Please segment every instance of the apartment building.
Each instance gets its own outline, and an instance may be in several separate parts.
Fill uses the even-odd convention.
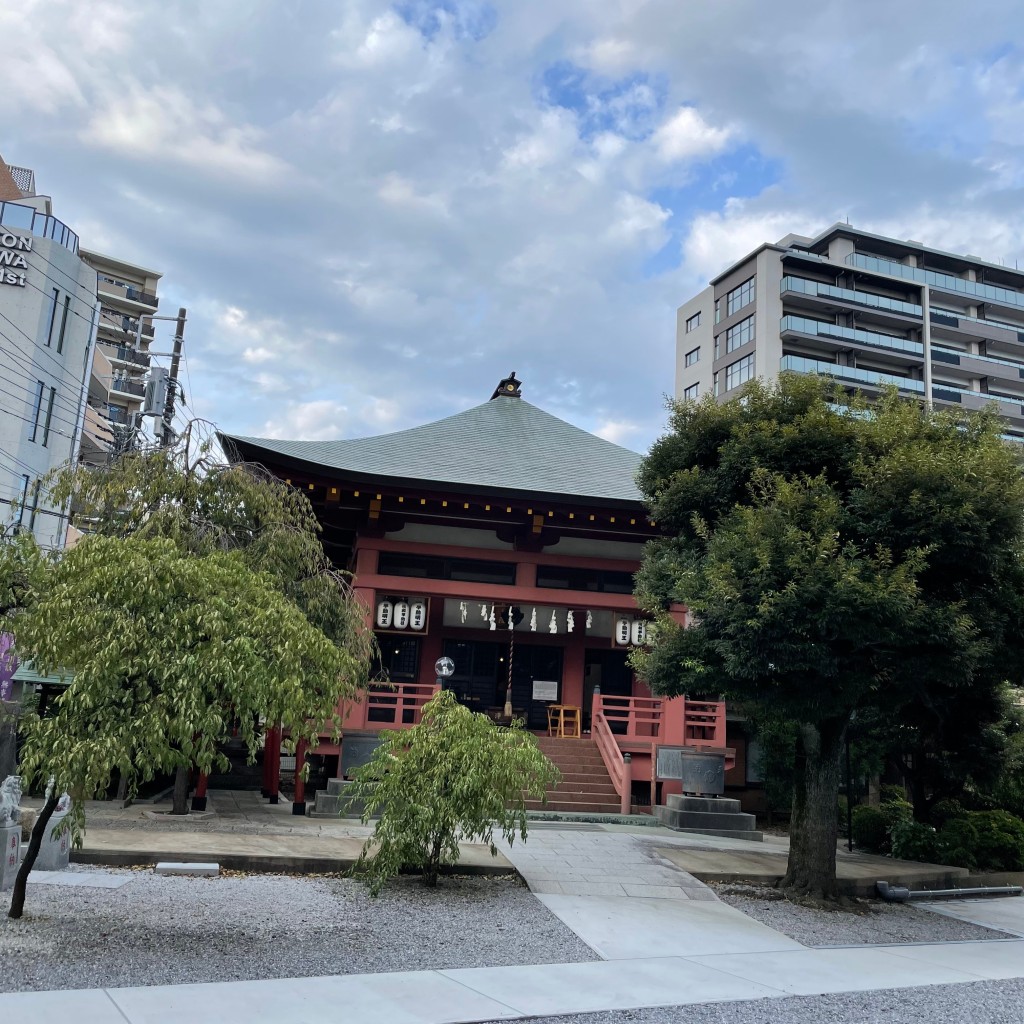
[[[152,317],[158,310],[157,286],[162,274],[92,250],[82,250],[80,256],[97,273],[97,295],[100,305],[97,340],[98,357],[108,362],[109,397],[105,404],[106,414],[115,437],[136,429],[145,394],[145,377],[149,370],[151,361],[149,350],[154,334]],[[90,461],[86,454],[83,450],[83,461]]]
[[[951,254],[916,242],[871,234],[840,223],[811,238],[790,234],[774,244],[766,243],[722,272],[708,287],[681,306],[677,314],[676,396],[694,400],[710,392],[725,400],[753,377],[771,379],[783,370],[824,375],[871,395],[889,383],[903,394],[941,406],[979,409],[993,402],[1006,419],[1006,437],[1024,441],[1024,273],[971,255]]]
[[[53,215],[51,198],[36,194],[34,174],[27,168],[9,167],[0,160],[0,521],[32,532],[43,547],[62,547],[67,533],[67,511],[48,504],[39,483],[49,471],[75,458],[84,433],[93,432],[97,446],[111,443],[102,423],[89,420],[86,410],[87,399],[102,398],[108,385],[93,362],[96,310],[95,273],[80,258],[77,234]]]

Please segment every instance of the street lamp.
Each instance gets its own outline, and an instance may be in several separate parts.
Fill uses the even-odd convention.
[[[443,656],[435,662],[436,682],[439,687],[443,687],[444,680],[452,676],[455,670],[455,665],[452,659],[446,656]]]

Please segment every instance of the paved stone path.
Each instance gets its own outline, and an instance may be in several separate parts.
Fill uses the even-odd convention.
[[[606,896],[712,901],[718,899],[706,885],[659,855],[652,846],[657,839],[665,840],[660,830],[653,830],[650,840],[643,833],[644,829],[628,832],[570,830],[566,831],[544,828],[531,828],[527,843],[502,844],[501,849],[537,895],[560,895],[585,897]]]

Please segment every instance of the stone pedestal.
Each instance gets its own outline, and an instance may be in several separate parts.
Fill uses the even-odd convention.
[[[0,839],[2,854],[2,860],[0,860],[0,892],[13,887],[20,865],[21,824],[14,825],[0,826]]]
[[[44,871],[58,871],[66,869],[69,865],[71,844],[71,829],[65,829],[55,836],[54,831],[60,827],[67,813],[54,813],[47,826],[33,870]]]

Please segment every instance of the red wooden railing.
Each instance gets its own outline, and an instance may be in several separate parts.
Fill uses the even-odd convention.
[[[654,747],[659,744],[719,750],[725,753],[727,771],[735,762],[734,750],[726,748],[725,702],[693,701],[683,697],[669,699],[638,697],[625,697],[595,694],[591,713],[591,732],[612,782],[620,798],[623,813],[628,813],[631,802],[632,772],[631,764],[621,747],[628,746],[653,758]]]
[[[600,702],[600,697],[595,697],[591,717],[591,732],[614,787],[620,798],[620,813],[628,814],[631,809],[631,791],[632,787],[631,766],[626,760],[612,732]]]
[[[344,707],[344,729],[378,731],[385,729],[402,729],[419,723],[423,706],[439,691],[437,684],[393,683],[385,686],[373,687],[364,692],[361,700],[346,703]]]

